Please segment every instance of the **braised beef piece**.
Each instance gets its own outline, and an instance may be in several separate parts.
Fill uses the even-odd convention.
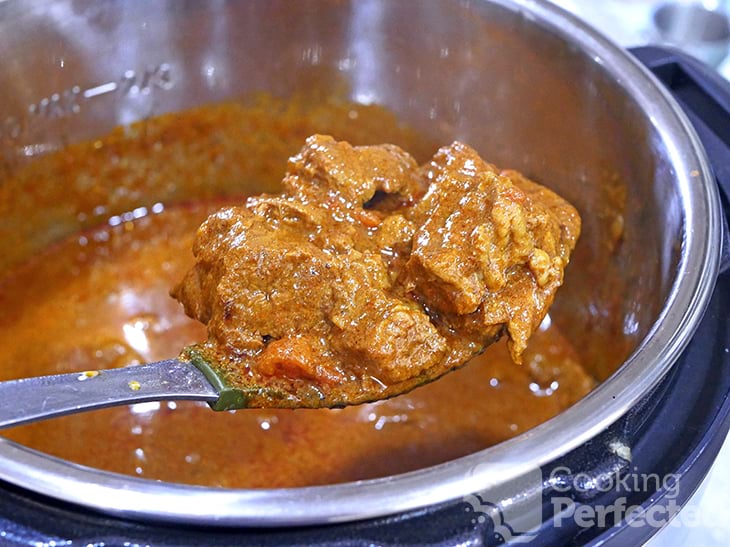
[[[439,150],[430,162],[420,167],[410,155],[394,145],[356,146],[315,134],[289,163],[281,194],[250,197],[242,206],[225,208],[208,218],[199,230],[193,250],[197,263],[171,294],[184,304],[186,313],[208,325],[208,340],[197,349],[226,376],[229,383],[246,391],[249,407],[315,407],[354,404],[393,396],[436,378],[461,365],[506,333],[511,354],[517,362],[532,332],[539,326],[556,292],[580,230],[580,219],[574,208],[559,196],[513,171],[501,171],[481,159],[474,150],[458,141]]]

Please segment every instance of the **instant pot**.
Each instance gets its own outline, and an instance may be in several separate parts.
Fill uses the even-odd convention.
[[[262,91],[285,97],[315,77],[345,84],[352,101],[383,104],[405,122],[439,142],[463,139],[496,164],[515,168],[552,187],[580,208],[585,228],[565,285],[550,315],[557,321],[569,316],[578,327],[568,333],[602,383],[579,403],[542,425],[487,450],[416,472],[353,483],[293,489],[227,490],[155,482],[108,473],[57,460],[6,441],[0,441],[0,543],[12,545],[227,545],[240,541],[261,544],[442,544],[640,542],[668,523],[703,479],[727,433],[730,385],[730,250],[726,217],[730,190],[729,86],[701,64],[674,51],[646,47],[627,53],[550,3],[536,0],[428,0],[402,3],[383,0],[224,1],[196,2],[165,1],[7,0],[0,4],[0,90],[0,150],[5,166],[21,165],[30,157],[152,115]],[[623,239],[602,272],[581,276],[607,252],[600,183],[610,177],[626,187]],[[627,359],[596,352],[598,336],[620,336],[632,347]]]

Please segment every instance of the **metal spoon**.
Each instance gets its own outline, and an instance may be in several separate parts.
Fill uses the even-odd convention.
[[[229,388],[217,374],[204,363],[193,360],[171,359],[154,363],[123,368],[36,377],[0,382],[0,429],[11,427],[53,417],[114,406],[161,400],[193,400],[206,401],[215,410],[227,410],[246,406],[241,391]]]
[[[177,358],[143,365],[19,379],[0,383],[0,429],[69,414],[115,406],[162,400],[193,400],[206,401],[213,410],[219,411],[250,408],[337,408],[390,398],[432,381],[464,364],[468,359],[460,359],[451,354],[426,372],[390,385],[379,384],[384,389],[371,393],[366,390],[354,397],[333,396],[328,399],[313,385],[310,390],[304,389],[292,394],[274,386],[252,383],[229,382],[224,371],[200,351],[199,346],[187,346]],[[496,340],[496,336],[484,341],[480,351]]]

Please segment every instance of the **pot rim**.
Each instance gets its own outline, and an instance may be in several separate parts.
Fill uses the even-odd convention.
[[[609,72],[647,114],[664,145],[675,169],[684,213],[683,246],[677,273],[662,312],[647,336],[617,372],[568,410],[521,435],[487,449],[442,464],[407,473],[375,479],[324,486],[272,489],[226,489],[158,482],[99,470],[64,461],[0,438],[0,479],[28,490],[108,514],[136,519],[224,526],[288,526],[344,522],[398,513],[456,499],[502,485],[546,464],[590,440],[622,416],[666,375],[690,340],[710,300],[719,269],[721,238],[721,207],[716,185],[701,143],[685,114],[663,86],[630,54],[569,13],[545,0],[490,0],[494,4],[510,9],[574,42]]]

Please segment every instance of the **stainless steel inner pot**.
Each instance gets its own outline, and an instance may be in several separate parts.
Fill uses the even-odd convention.
[[[624,414],[670,370],[703,314],[717,274],[720,245],[720,202],[701,147],[685,116],[653,77],[625,52],[556,7],[540,0],[499,0],[392,2],[385,0],[272,0],[189,2],[176,1],[120,2],[112,0],[6,0],[0,4],[0,154],[6,171],[65,143],[90,138],[142,117],[262,90],[286,97],[314,78],[344,82],[353,101],[386,105],[404,121],[438,142],[467,141],[493,163],[518,169],[559,191],[578,206],[584,219],[584,233],[552,315],[555,322],[571,316],[580,327],[570,332],[596,378],[606,379],[595,391],[561,415],[506,443],[441,465],[388,478],[319,487],[269,490],[223,490],[148,481],[77,466],[0,439],[0,479],[66,501],[121,516],[207,524],[272,526],[347,521],[416,508],[500,486],[588,441]],[[628,200],[623,212],[624,240],[607,258],[608,227],[599,214],[607,178],[625,183]],[[618,333],[627,343],[629,358],[593,350],[599,338]],[[3,203],[0,237],[13,233],[23,220],[13,216],[13,203]],[[45,232],[32,235],[49,242],[74,227],[54,220]],[[597,262],[604,265],[601,272],[590,271]]]

